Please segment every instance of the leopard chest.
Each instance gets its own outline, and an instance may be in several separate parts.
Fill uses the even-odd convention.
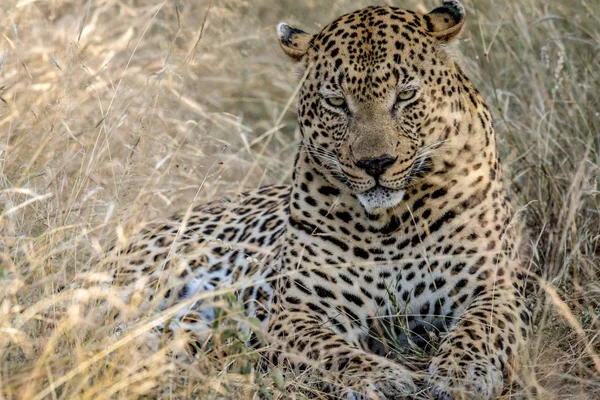
[[[321,315],[339,331],[357,330],[359,336],[373,329],[383,329],[375,326],[382,322],[394,328],[394,336],[406,341],[411,339],[405,332],[417,332],[417,337],[412,339],[417,341],[421,331],[442,332],[448,330],[457,320],[476,295],[484,289],[490,275],[491,257],[481,252],[487,238],[469,242],[449,238],[448,232],[454,231],[457,223],[462,225],[462,219],[455,222],[448,221],[447,228],[425,233],[412,230],[405,234],[399,225],[393,231],[384,233],[366,232],[362,242],[352,241],[350,237],[317,231],[319,226],[305,226],[301,223],[291,224],[290,234],[283,252],[283,264],[290,272],[290,277],[281,291],[282,297],[290,306],[307,307],[315,314]],[[467,226],[460,231],[468,235],[474,228]]]

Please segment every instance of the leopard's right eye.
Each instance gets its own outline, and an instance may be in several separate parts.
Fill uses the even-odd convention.
[[[344,98],[342,97],[329,97],[324,100],[328,103],[327,104],[335,108],[346,108],[346,102]]]

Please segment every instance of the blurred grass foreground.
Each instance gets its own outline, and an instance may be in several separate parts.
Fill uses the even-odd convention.
[[[306,379],[261,373],[257,352],[243,346],[244,338],[234,333],[216,334],[207,349],[186,360],[170,356],[169,347],[149,348],[143,334],[153,322],[147,319],[116,336],[111,319],[94,313],[104,299],[118,308],[118,292],[106,284],[112,276],[100,261],[110,244],[139,230],[143,222],[181,210],[193,203],[268,183],[289,182],[297,143],[293,68],[279,50],[274,27],[283,20],[313,33],[340,14],[369,5],[372,1],[172,0],[4,0],[0,6],[0,399],[265,398],[314,398],[320,394]],[[529,232],[528,269],[542,279],[532,284],[530,297],[535,305],[534,371],[546,390],[560,399],[600,399],[600,2],[596,0],[465,0],[469,18],[460,43],[465,68],[492,108],[510,193]],[[424,11],[438,4],[434,2],[379,0],[383,4]]]

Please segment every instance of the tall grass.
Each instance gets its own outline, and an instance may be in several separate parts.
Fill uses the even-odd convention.
[[[223,398],[279,398],[294,385],[300,397],[317,395],[306,380],[257,373],[257,354],[241,345],[245,338],[228,329],[214,336],[203,351],[191,358],[171,357],[178,344],[149,346],[144,332],[169,313],[144,315],[118,335],[115,314],[102,309],[107,302],[123,313],[136,314],[119,301],[119,288],[110,286],[111,273],[101,261],[108,245],[139,230],[145,221],[227,193],[268,183],[288,182],[298,137],[295,120],[293,69],[278,49],[274,28],[281,19],[314,32],[340,14],[368,5],[370,1],[215,0],[211,1],[144,0],[55,1],[12,0],[0,7],[0,398]],[[542,385],[559,399],[600,399],[600,3],[595,0],[525,0],[509,2],[466,0],[468,23],[461,46],[465,67],[493,110],[511,196],[531,235],[524,251],[532,281],[529,298],[535,310],[534,369]],[[379,2],[424,11],[437,2]]]

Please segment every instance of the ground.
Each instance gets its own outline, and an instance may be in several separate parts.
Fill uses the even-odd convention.
[[[174,359],[167,354],[178,349],[146,346],[143,333],[170,313],[141,315],[136,325],[114,333],[114,313],[103,314],[97,306],[106,298],[120,312],[134,312],[118,302],[117,289],[106,284],[111,276],[101,258],[109,244],[135,233],[144,221],[226,194],[268,183],[289,182],[297,137],[295,129],[295,78],[293,68],[280,52],[275,27],[282,20],[312,32],[338,15],[372,3],[368,1],[317,2],[224,0],[187,2],[166,1],[42,2],[20,0],[0,12],[0,203],[0,395],[9,398],[129,398],[146,397],[278,398],[287,391],[300,389],[298,396],[313,397],[320,389],[303,376],[283,381],[276,370],[268,375],[258,372],[256,353],[243,347],[245,336],[224,326],[194,358]],[[535,0],[505,3],[481,0],[465,2],[469,18],[461,44],[465,69],[492,108],[511,197],[530,233],[528,266],[533,275],[529,298],[541,304],[535,309],[534,368],[543,386],[559,398],[596,399],[600,393],[600,346],[597,335],[600,324],[600,141],[599,86],[600,4],[594,1]],[[437,2],[406,1],[396,5],[426,11]],[[223,313],[234,314],[239,306],[226,295],[221,297]]]

